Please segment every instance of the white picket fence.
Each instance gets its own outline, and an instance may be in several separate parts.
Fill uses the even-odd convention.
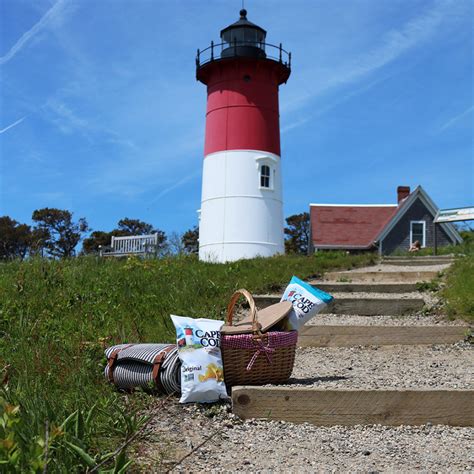
[[[111,247],[108,249],[104,249],[100,248],[100,256],[113,256],[117,257],[131,255],[152,255],[156,253],[158,248],[158,234],[152,234],[150,235],[128,236],[116,237],[112,236],[111,243]]]

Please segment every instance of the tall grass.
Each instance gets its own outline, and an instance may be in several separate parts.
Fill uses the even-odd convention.
[[[446,255],[453,255],[458,256],[466,253],[466,249],[470,248],[470,244],[466,244],[462,244],[441,246],[437,250],[437,256]],[[434,247],[427,247],[423,248],[416,252],[410,252],[407,250],[397,250],[390,254],[390,256],[399,256],[416,258],[418,256],[434,256]]]
[[[113,391],[103,379],[103,351],[106,346],[124,342],[158,342],[174,340],[174,329],[169,318],[170,313],[195,317],[223,318],[227,301],[234,290],[244,287],[253,292],[274,291],[287,283],[293,274],[304,278],[319,275],[328,269],[345,268],[371,263],[375,257],[368,255],[350,256],[343,253],[324,253],[309,257],[280,257],[242,261],[223,265],[203,263],[192,257],[179,257],[156,260],[81,258],[61,261],[35,260],[0,264],[0,421],[0,461],[11,470],[28,471],[41,471],[46,464],[50,472],[82,471],[104,459],[104,454],[118,446],[142,421],[134,414],[143,403],[142,396],[123,397]],[[125,468],[126,462],[124,457],[115,471]]]
[[[464,246],[464,256],[456,260],[447,273],[446,285],[441,294],[446,301],[445,305],[448,316],[452,318],[460,318],[470,322],[474,322],[474,242]]]

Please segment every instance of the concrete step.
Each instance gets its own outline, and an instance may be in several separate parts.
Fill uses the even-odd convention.
[[[438,271],[433,271],[428,270],[424,271],[402,271],[398,272],[390,271],[369,271],[359,272],[351,271],[329,272],[324,275],[326,281],[346,282],[350,283],[361,282],[378,282],[376,283],[389,282],[395,283],[398,282],[413,283],[421,281],[430,281],[438,276]]]
[[[348,296],[346,297],[338,297],[322,311],[322,313],[343,314],[349,314],[366,316],[385,315],[391,315],[395,316],[413,313],[421,310],[425,304],[423,298],[418,297],[408,298],[357,298]],[[254,298],[258,308],[264,308],[280,301],[282,295],[256,295]]]
[[[317,281],[310,281],[309,283],[314,287],[329,293],[338,292],[345,292],[349,293],[356,292],[387,293],[400,293],[417,292],[417,285],[415,282],[403,283],[377,283],[365,282],[353,283],[339,282]]]

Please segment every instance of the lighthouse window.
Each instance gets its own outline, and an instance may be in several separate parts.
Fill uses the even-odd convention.
[[[263,188],[270,188],[270,167],[267,165],[262,165],[260,171],[260,186]]]

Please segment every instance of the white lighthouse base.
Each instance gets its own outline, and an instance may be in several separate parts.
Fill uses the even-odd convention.
[[[220,263],[261,256],[267,257],[284,252],[284,241],[280,157],[271,153],[252,150],[214,152],[206,156],[204,160],[202,195],[199,232],[199,259],[206,261]],[[269,180],[261,178],[263,165],[265,174],[269,174]]]

